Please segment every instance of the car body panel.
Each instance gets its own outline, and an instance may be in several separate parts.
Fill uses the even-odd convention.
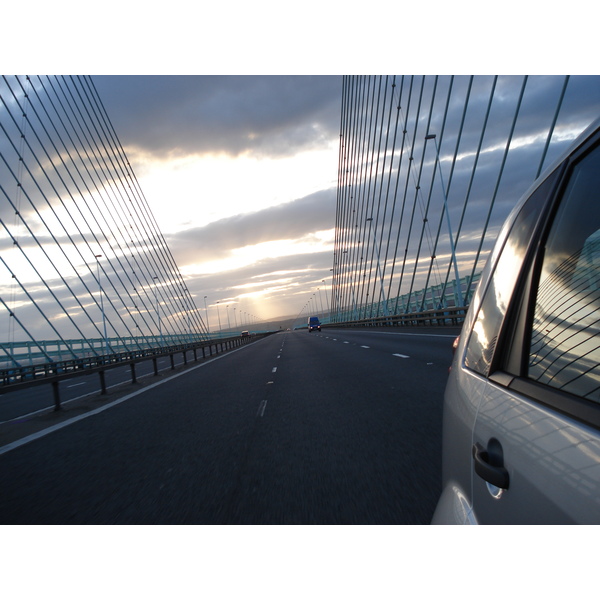
[[[513,524],[598,523],[600,516],[600,436],[599,431],[488,381],[477,417],[473,440],[485,446],[490,438],[501,440],[505,465],[510,477],[509,488],[497,499],[484,479],[475,475],[473,479],[473,509],[479,523]]]
[[[431,524],[600,523],[600,401],[597,391],[589,393],[598,383],[598,318],[600,306],[598,271],[600,226],[596,207],[589,218],[581,207],[595,201],[600,151],[600,120],[596,122],[530,187],[507,219],[486,265],[468,311],[456,350],[444,398],[443,442],[443,489]],[[583,257],[592,238],[595,255],[586,262],[587,300],[574,291],[569,303],[574,317],[554,316],[561,324],[537,319],[546,299],[540,301],[546,257],[552,258],[552,230],[567,211],[578,203],[580,229],[595,231],[579,249]],[[540,347],[548,358],[543,368],[552,362],[557,373],[541,379],[536,373]],[[586,191],[573,201],[566,197],[572,183],[589,176]],[[567,386],[565,372],[570,364],[573,370],[567,375],[586,378],[585,385]],[[562,291],[544,292],[561,307]],[[589,328],[587,343],[580,343],[583,327]],[[556,350],[562,340],[572,338],[571,344]],[[587,359],[577,353],[577,347],[586,347]],[[577,168],[589,158],[587,171]],[[586,398],[574,395],[585,389]],[[571,223],[570,235],[577,237]],[[556,247],[570,247],[561,241]],[[534,337],[544,340],[534,344]]]
[[[457,379],[453,377],[449,378],[446,394],[453,399],[460,396],[460,401],[445,404],[442,439],[444,451],[442,458],[443,479],[445,483],[444,491],[438,503],[432,523],[476,524],[470,499],[473,498],[471,465],[469,461],[465,461],[463,457],[471,452],[473,432],[480,402],[486,382],[483,378],[470,373],[467,378],[461,382],[461,386],[457,386]]]

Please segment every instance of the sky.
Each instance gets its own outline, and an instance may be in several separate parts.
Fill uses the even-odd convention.
[[[145,195],[198,308],[208,307],[209,328],[237,324],[239,315],[251,315],[251,320],[259,321],[298,315],[314,293],[325,306],[329,301],[333,260],[342,87],[342,76],[323,75],[277,76],[101,76],[92,78]],[[507,166],[501,199],[492,233],[497,229],[533,176],[526,171],[541,151],[540,127],[547,127],[563,78],[530,79],[514,144],[517,148]],[[506,97],[506,102],[497,101],[486,143],[491,170],[486,177],[484,155],[479,170],[489,189],[480,194],[489,201],[502,146],[512,119],[513,107],[521,79],[504,78],[498,84],[498,98]],[[564,110],[574,116],[556,136],[563,141],[553,151],[566,145],[597,113],[598,103],[590,103],[590,97],[599,96],[598,79],[573,79]],[[486,103],[490,79],[477,78],[470,103],[471,115]],[[454,183],[455,192],[459,192],[461,173],[459,164]],[[470,133],[467,125],[466,139],[472,132],[473,146],[479,133],[476,126]],[[456,89],[466,84],[466,77],[455,81]],[[493,137],[497,131],[499,143],[495,151]],[[465,169],[463,179],[465,186],[469,172]]]
[[[94,76],[94,82],[148,202],[198,307],[203,309],[206,295],[210,318],[216,319],[216,302],[231,308],[230,323],[234,322],[233,306],[261,320],[298,314],[313,292],[330,284],[334,235],[342,76]]]
[[[560,17],[508,0],[501,11],[467,0],[436,5],[433,16],[424,8],[374,1],[368,11],[340,10],[338,3],[308,3],[301,11],[270,2],[204,7],[196,15],[187,4],[175,0],[161,14],[143,9],[139,3],[107,2],[90,16],[71,0],[59,1],[61,19],[55,23],[54,12],[42,5],[28,24],[28,44],[17,30],[6,31],[0,43],[9,73],[90,73],[144,192],[199,309],[207,296],[212,321],[216,302],[232,305],[261,319],[297,314],[317,288],[327,288],[331,272],[338,158],[342,74],[398,72],[436,74],[487,73],[595,73],[592,21],[580,19],[587,5],[575,1]],[[6,7],[6,20],[22,18],[18,8]],[[553,33],[559,31],[561,44],[550,43]]]
[[[343,80],[341,75],[92,75],[92,79],[141,189],[207,329],[262,329],[254,326],[266,321],[285,327],[302,323],[310,313],[327,314],[333,304],[331,292],[338,186]],[[44,184],[34,203],[43,208],[44,221],[28,201],[37,184],[29,176],[11,188],[16,205],[0,204],[18,247],[7,234],[1,240],[10,264],[4,272],[5,292],[20,323],[6,316],[8,340],[34,332],[38,339],[100,337],[105,313],[108,317],[108,336],[160,333],[162,326],[156,308],[163,283],[159,277],[135,283],[141,267],[115,239],[107,246],[93,236],[95,202],[77,203],[61,185],[72,180],[56,173],[51,187],[41,169],[37,180]],[[477,76],[469,92],[469,76],[454,76],[448,111],[444,111],[451,78],[426,76],[422,104],[415,102],[423,77],[403,76],[396,100],[408,113],[405,126],[416,143],[409,152],[424,169],[419,187],[406,170],[411,161],[403,160],[401,181],[411,185],[406,215],[400,198],[393,225],[373,222],[373,237],[389,242],[380,255],[388,257],[386,277],[394,273],[387,298],[442,283],[450,257],[449,229],[443,226],[436,249],[429,247],[444,207],[435,174],[435,146],[426,143],[422,125],[434,97],[434,109],[427,131],[438,132],[440,168],[446,178],[453,169],[448,198],[451,223],[459,224],[491,88],[496,92],[469,200],[468,213],[456,245],[460,277],[470,274],[523,80],[521,76]],[[479,272],[501,223],[533,179],[564,77],[529,77],[482,256],[475,272]],[[571,76],[549,153],[554,158],[600,111],[600,77]],[[52,143],[29,148],[41,131],[52,133],[51,124],[37,121],[44,111],[31,109],[24,164],[29,171]],[[118,234],[131,216],[127,203],[121,201],[118,212],[106,204],[98,213],[107,230]],[[361,290],[343,290],[342,311],[350,296],[363,305],[380,293],[370,270],[369,280],[355,273],[351,280],[365,284]],[[5,124],[18,144],[19,136],[17,103],[1,79]],[[0,177],[9,182],[21,163],[10,134],[0,145],[9,160]],[[357,269],[362,258],[355,234],[357,223],[347,211],[343,225],[351,227],[353,242],[347,254]],[[459,156],[453,164],[459,125],[467,92],[469,99]],[[16,297],[15,273],[36,297],[40,313],[24,293]],[[21,216],[48,248],[48,261],[15,213]],[[391,256],[399,256],[407,246],[406,270],[391,267]],[[34,76],[33,100],[52,83]],[[190,327],[189,319],[176,316],[175,333]],[[116,316],[112,302],[127,307],[127,321]],[[58,297],[54,299],[38,281],[40,274]],[[363,158],[343,170],[362,169]],[[344,130],[344,144],[352,144],[352,134]],[[70,264],[59,247],[73,252]],[[403,231],[400,247],[394,237],[397,229]],[[389,122],[397,104],[388,102]],[[393,136],[385,136],[390,157]],[[58,211],[47,210],[48,196]],[[6,78],[15,89],[20,88],[15,78]],[[105,309],[99,299],[111,300]],[[428,215],[418,213],[428,204]],[[96,277],[101,262],[104,275]],[[413,232],[406,243],[407,227]]]

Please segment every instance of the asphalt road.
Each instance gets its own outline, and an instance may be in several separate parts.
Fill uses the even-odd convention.
[[[0,455],[0,524],[429,524],[441,487],[441,434],[442,396],[451,357],[452,335],[413,335],[324,329],[323,333],[287,332],[268,337],[202,365],[189,367],[162,384],[142,389],[124,402]]]

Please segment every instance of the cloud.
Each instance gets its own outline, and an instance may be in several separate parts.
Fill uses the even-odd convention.
[[[256,156],[288,156],[303,150],[321,148],[339,133],[339,101],[342,77],[313,76],[96,76],[93,80],[123,145],[162,158],[193,154],[197,155],[224,153],[233,157],[250,151]]]
[[[265,258],[249,266],[225,272],[191,277],[186,280],[186,284],[195,295],[195,301],[204,316],[204,296],[206,296],[210,322],[213,329],[217,319],[216,304],[218,300],[222,311],[226,306],[255,315],[260,319],[267,319],[290,315],[290,311],[299,310],[319,288],[324,306],[328,304],[331,284],[332,252],[328,250],[320,252],[297,254],[293,256]],[[220,318],[225,322],[223,311]],[[233,315],[229,316],[233,326]]]
[[[202,227],[196,227],[165,236],[167,243],[180,267],[190,264],[217,260],[230,256],[232,250],[279,240],[296,240],[319,231],[333,229],[335,225],[335,188],[317,192],[306,197],[258,211],[236,215],[232,217],[219,220]]]

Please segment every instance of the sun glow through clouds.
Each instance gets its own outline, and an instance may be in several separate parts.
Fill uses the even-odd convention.
[[[204,225],[217,220],[252,211],[256,211],[301,198],[322,189],[335,185],[337,162],[337,148],[332,144],[327,148],[278,159],[254,158],[246,155],[234,158],[224,155],[190,156],[162,161],[131,151],[142,189],[151,191],[147,199],[163,233],[175,232],[187,227]]]

